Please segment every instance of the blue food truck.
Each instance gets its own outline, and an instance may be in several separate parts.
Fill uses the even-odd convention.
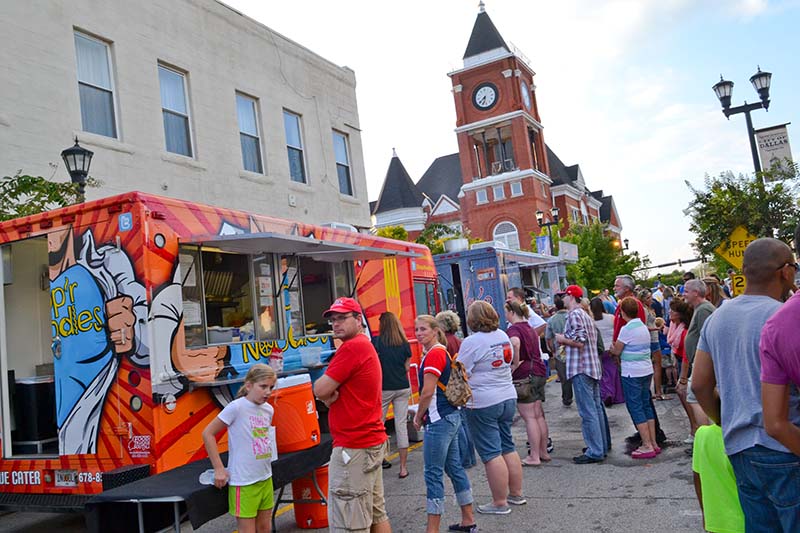
[[[566,275],[565,260],[554,256],[509,249],[498,241],[474,244],[471,249],[455,249],[433,256],[440,283],[444,308],[457,312],[461,319],[463,333],[467,335],[466,308],[475,300],[484,300],[491,303],[500,316],[501,328],[506,329],[508,325],[505,320],[503,306],[508,289],[512,287],[523,287],[529,298],[550,305],[556,292],[566,287]]]

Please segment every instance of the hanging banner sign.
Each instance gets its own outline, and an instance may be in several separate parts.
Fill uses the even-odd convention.
[[[766,171],[775,166],[786,168],[787,164],[787,159],[792,162],[792,156],[789,142],[787,124],[755,130],[762,169]]]

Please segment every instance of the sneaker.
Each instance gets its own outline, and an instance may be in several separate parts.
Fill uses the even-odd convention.
[[[691,445],[694,443],[694,437],[695,436],[691,435],[682,441],[684,444]]]
[[[510,504],[515,505],[525,505],[527,502],[526,498],[523,495],[517,496],[509,494],[507,498],[507,502]]]
[[[496,506],[491,503],[481,505],[477,505],[476,509],[479,513],[484,514],[505,515],[511,513],[511,509],[509,505],[503,506]]]
[[[584,454],[573,458],[573,462],[576,464],[587,464],[600,463],[604,459],[594,458],[590,457]]]
[[[391,468],[392,464],[388,461],[385,458],[382,463],[382,467],[383,469],[387,469]]]
[[[554,446],[551,438],[549,436],[547,440],[547,445],[546,449],[548,453],[552,453],[554,450]]]
[[[448,531],[456,531],[468,533],[475,533],[479,530],[476,524],[468,525],[463,526],[458,523],[455,524],[451,524],[448,528]]]

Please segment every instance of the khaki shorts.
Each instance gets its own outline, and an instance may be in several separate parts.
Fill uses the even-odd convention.
[[[389,519],[385,509],[382,463],[388,449],[388,440],[382,444],[367,448],[353,448],[333,447],[329,468],[328,517],[331,532],[368,532],[372,525]]]

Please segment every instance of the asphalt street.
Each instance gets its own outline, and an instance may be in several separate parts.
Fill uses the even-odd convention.
[[[688,434],[688,423],[677,398],[656,403],[660,420],[669,440],[661,455],[652,460],[634,460],[625,454],[624,438],[633,432],[632,424],[623,403],[607,409],[614,448],[602,464],[574,465],[571,458],[580,454],[583,446],[578,413],[575,405],[564,407],[560,401],[560,385],[552,381],[546,388],[545,411],[555,448],[552,463],[524,469],[524,493],[528,501],[527,505],[515,507],[510,515],[502,516],[475,515],[480,530],[488,532],[516,531],[557,532],[702,532],[702,520],[692,484],[691,459],[684,451],[688,446],[681,442]],[[393,468],[383,471],[387,508],[395,533],[425,531],[425,491],[421,447],[409,453],[409,477],[399,480],[396,453],[392,457]],[[78,516],[14,513],[0,517],[0,532],[84,532],[82,517]],[[480,503],[490,501],[490,493],[483,469],[480,465],[468,471],[476,500]],[[197,529],[203,533],[230,533],[236,529],[234,518],[223,516]],[[277,525],[280,532],[315,531],[297,528],[291,506],[278,509]],[[442,530],[461,518],[448,480],[446,484],[447,507]],[[524,454],[526,437],[522,420],[516,419],[513,430],[519,451]],[[181,531],[194,531],[186,522]]]

